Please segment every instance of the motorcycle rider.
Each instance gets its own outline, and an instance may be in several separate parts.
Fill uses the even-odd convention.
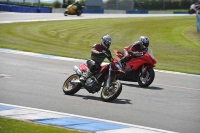
[[[121,62],[122,63],[128,62],[131,58],[132,57],[142,56],[144,52],[147,52],[148,50],[149,42],[149,38],[145,36],[140,36],[139,41],[137,41],[130,45],[125,47],[124,48],[122,52],[123,59],[122,57]]]
[[[198,0],[198,2],[191,5],[189,10],[188,13],[191,14],[198,12],[196,13],[200,14],[200,0]]]
[[[86,75],[81,76],[80,80],[84,81],[85,79],[89,77],[101,68],[101,65],[105,58],[107,58],[110,62],[112,57],[110,50],[109,49],[109,48],[112,42],[112,41],[111,37],[107,34],[108,35],[103,36],[101,40],[101,41],[100,45],[98,42],[98,44],[94,44],[91,50],[91,55],[90,59],[86,62],[89,69],[86,74]]]
[[[72,5],[73,7],[73,5],[77,6],[76,11],[77,13],[78,9],[81,9],[81,4],[77,1],[75,1]]]
[[[188,12],[189,14],[193,14],[196,13],[196,20],[197,32],[200,33],[200,0],[198,0],[198,2],[191,5],[189,11]]]

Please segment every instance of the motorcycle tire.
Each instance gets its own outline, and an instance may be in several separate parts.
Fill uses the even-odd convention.
[[[79,79],[79,75],[75,74],[74,74],[70,76],[66,79],[66,80],[63,85],[63,92],[67,95],[73,95],[79,91],[81,89],[82,85],[81,83],[73,83],[72,85],[71,80],[75,79]]]
[[[106,102],[109,102],[115,100],[120,94],[122,90],[122,85],[119,80],[115,81],[110,83],[110,87],[108,89],[105,84],[101,92],[101,99]],[[116,88],[115,86],[116,84]],[[112,87],[114,88],[111,88]]]
[[[77,11],[77,16],[80,16],[82,13],[82,11],[80,10]]]
[[[64,14],[64,16],[68,16],[68,11],[65,11]]]
[[[146,73],[144,76],[140,70],[138,78],[138,84],[142,87],[147,87],[153,82],[155,75],[154,69],[152,68],[148,68]]]

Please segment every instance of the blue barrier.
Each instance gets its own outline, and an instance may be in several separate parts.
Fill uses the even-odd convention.
[[[21,6],[17,6],[13,5],[14,6],[10,6],[10,12],[21,12],[21,8],[23,8]]]
[[[1,7],[1,11],[6,11],[10,12],[10,9],[11,5],[1,4],[0,3]]]
[[[29,12],[32,13],[38,13],[39,12],[38,9],[39,8],[33,7],[31,8],[30,8]]]
[[[30,7],[26,7],[22,6],[21,11],[21,12],[26,13],[30,12]]]
[[[40,12],[45,13],[51,13],[51,8],[40,8]]]
[[[14,5],[0,4],[0,9],[1,11],[16,12],[32,13],[51,13],[51,8],[39,7],[41,8],[36,7],[22,6]]]
[[[139,11],[133,10],[135,11],[126,11],[126,14],[148,14],[148,11],[146,10],[137,10]]]

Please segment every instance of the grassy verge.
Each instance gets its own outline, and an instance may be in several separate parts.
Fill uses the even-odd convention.
[[[42,53],[61,56],[85,59],[90,58],[90,50],[94,43],[99,43],[102,36],[108,33],[113,38],[113,43],[111,47],[111,52],[115,49],[120,50],[125,46],[130,44],[138,39],[140,35],[147,35],[150,39],[150,49],[152,49],[157,61],[156,69],[175,71],[182,72],[200,74],[200,35],[196,31],[196,20],[195,16],[188,16],[181,17],[170,17],[136,18],[101,19],[93,20],[59,21],[37,22],[20,23],[0,24],[0,47]]]
[[[14,120],[9,118],[0,117],[0,133],[81,133],[81,132],[73,130],[69,130],[62,128],[55,127],[51,126],[42,125],[28,122],[18,120]]]
[[[188,12],[188,9],[178,9],[174,10],[173,9],[169,10],[164,10],[166,11],[179,12]]]

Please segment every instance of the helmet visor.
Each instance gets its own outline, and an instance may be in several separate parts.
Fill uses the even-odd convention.
[[[105,41],[105,45],[109,48],[111,44],[111,42],[107,41]]]

